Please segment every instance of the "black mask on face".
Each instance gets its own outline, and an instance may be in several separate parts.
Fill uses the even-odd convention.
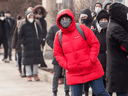
[[[82,19],[82,21],[83,23],[87,24],[88,20],[86,19]]]
[[[100,27],[103,29],[107,28],[108,24],[108,22],[99,22]]]

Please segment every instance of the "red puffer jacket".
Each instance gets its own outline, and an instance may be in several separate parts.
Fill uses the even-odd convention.
[[[61,30],[62,32],[62,36],[61,40],[62,44],[62,48],[59,42],[59,31],[56,35],[54,43],[54,54],[57,60],[61,67],[62,67],[67,70],[66,73],[67,84],[69,85],[73,85],[78,84],[85,82],[85,83],[99,78],[104,75],[103,69],[101,64],[97,58],[97,57],[99,53],[100,44],[93,32],[89,28],[84,25],[80,25],[80,26],[84,33],[86,38],[86,42],[84,39],[77,30],[76,26],[75,25],[75,19],[72,12],[70,10],[66,9],[64,9],[58,14],[57,19],[57,24]],[[71,24],[68,28],[64,29],[60,24],[59,22],[59,18],[65,14],[69,15],[72,19],[72,23]]]

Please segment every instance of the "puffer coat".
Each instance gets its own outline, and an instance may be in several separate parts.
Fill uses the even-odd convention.
[[[42,31],[39,24],[34,21],[35,22],[31,23],[27,20],[27,17],[26,19],[22,21],[21,25],[20,25],[18,30],[19,32],[18,31],[19,35],[18,33],[19,39],[20,41],[23,46],[22,47],[22,62],[24,65],[28,65],[37,64],[41,63],[41,53],[42,55],[41,51],[40,46],[41,48],[40,44],[41,45],[43,41],[43,37],[41,31],[42,33]],[[37,27],[37,32],[36,30],[35,23]]]
[[[64,67],[62,68],[66,69],[66,74],[67,84],[70,85],[80,84],[84,82],[85,83],[99,78],[103,76],[104,74],[104,72],[101,64],[97,57],[99,53],[100,44],[93,32],[89,28],[82,24],[80,26],[84,33],[86,38],[86,42],[84,39],[77,30],[76,26],[75,25],[75,19],[73,14],[69,9],[65,9],[60,12],[59,13],[57,17],[57,24],[61,30],[62,32],[62,36],[61,40],[62,46],[60,45],[59,40],[59,31],[56,35],[54,43],[54,54],[57,60],[61,67]],[[60,25],[59,20],[63,14],[64,15],[66,14],[72,18],[72,21],[69,27],[68,28],[64,28]]]

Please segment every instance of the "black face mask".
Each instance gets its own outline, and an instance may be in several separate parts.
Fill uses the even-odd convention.
[[[88,20],[86,19],[82,19],[82,22],[85,24],[87,24]]]
[[[103,29],[107,28],[108,24],[108,22],[99,22],[100,27]]]

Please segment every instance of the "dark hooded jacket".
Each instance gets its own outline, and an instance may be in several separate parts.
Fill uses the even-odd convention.
[[[97,31],[99,30],[93,30],[93,31],[95,34],[100,43],[100,48],[98,58],[102,65],[105,73],[103,77],[104,80],[106,77],[106,56],[107,58],[106,51],[107,51],[106,46],[106,32],[107,28],[103,29],[102,28],[100,32]],[[101,10],[97,16],[96,18],[98,21],[102,19],[102,18],[106,18],[108,21],[109,19],[108,20],[109,16],[107,12],[108,11],[102,10]]]
[[[24,65],[28,65],[37,64],[41,63],[41,52],[40,45],[42,44],[43,40],[42,31],[39,24],[34,21],[35,22],[31,23],[27,20],[27,15],[31,13],[28,13],[30,12],[26,13],[26,17],[25,20],[22,21],[20,26],[19,27],[18,31],[19,31],[18,33],[19,39],[22,45],[23,45],[22,48],[22,62]],[[36,32],[36,28],[37,26],[37,30]],[[36,23],[36,27],[35,25]]]
[[[45,18],[47,14],[46,10],[45,9],[42,5],[38,5],[34,7],[34,10],[35,18],[39,20],[41,24],[43,32],[42,31],[43,35],[43,41],[45,44],[45,40],[47,32],[47,23],[45,19]],[[41,11],[41,14],[39,15],[38,16],[37,11],[40,7]]]
[[[112,2],[110,1],[105,1],[103,4],[103,9],[106,10],[106,6],[112,4]]]
[[[2,20],[4,21],[0,20],[0,38],[1,40],[9,38],[8,37],[8,33],[10,29],[10,26],[7,20],[6,19]],[[0,11],[0,16],[4,16],[4,12],[2,11]]]
[[[56,34],[60,29],[57,25],[56,23],[54,26],[53,24],[52,28],[51,26],[47,34],[46,39],[47,44],[53,49],[54,43],[54,39]],[[58,63],[53,55],[53,59],[52,64],[57,65],[58,65]]]
[[[128,30],[128,12],[128,7],[125,6],[125,5],[118,3],[114,3],[109,7],[110,21],[107,32],[107,38],[106,36],[107,44],[107,71],[106,69],[107,85],[106,90],[109,92],[128,92],[128,60],[127,56],[128,48],[128,34],[127,36]],[[126,52],[121,49],[121,45],[125,48],[127,52]]]
[[[83,9],[80,13],[80,17],[82,13],[83,14],[87,14],[88,15],[87,19],[87,23],[85,25],[89,27],[90,29],[91,27],[91,26],[93,19],[91,13],[92,12],[88,9]],[[82,21],[82,20],[81,16],[79,22],[80,24],[84,24]]]

